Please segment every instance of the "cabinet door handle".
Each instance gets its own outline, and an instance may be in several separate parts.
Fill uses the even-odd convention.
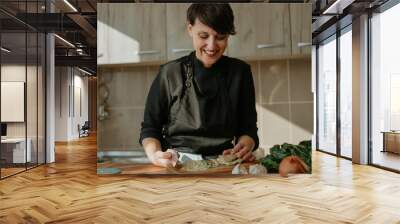
[[[138,55],[151,54],[158,54],[161,52],[158,50],[149,50],[145,51],[138,51],[134,52]]]
[[[100,54],[97,55],[97,58],[100,58],[104,56],[101,52]]]
[[[173,48],[172,51],[174,53],[189,52],[193,51],[193,49],[181,49]]]
[[[301,42],[297,43],[297,45],[299,48],[302,47],[311,46],[312,44],[308,42]]]
[[[273,48],[282,47],[285,45],[281,43],[279,44],[257,44],[257,48],[259,49],[266,48]]]

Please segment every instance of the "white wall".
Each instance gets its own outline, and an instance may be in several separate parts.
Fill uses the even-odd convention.
[[[13,64],[7,64],[1,66],[1,81],[9,81],[13,82],[15,81],[22,82],[26,83],[25,76],[27,75],[29,81],[31,76],[36,76],[36,67],[30,66],[25,67],[25,65]],[[25,130],[26,122],[7,122],[7,137],[25,137]],[[29,123],[28,128],[34,127],[31,123],[34,120],[36,124],[36,114],[28,113],[27,118]],[[36,92],[29,92],[28,90],[27,97],[36,97]],[[1,110],[5,110],[8,108],[1,108]],[[28,130],[28,137],[30,137],[29,134],[30,133]],[[32,100],[26,99],[30,102]],[[36,105],[31,105],[34,106],[36,109]]]
[[[26,99],[23,106],[19,109],[20,111],[14,111],[10,108],[4,107],[1,108],[2,112],[15,113],[26,113],[26,120],[21,122],[7,122],[7,137],[12,138],[24,138],[26,135],[31,144],[30,146],[32,154],[33,162],[36,162],[36,158],[38,158],[40,163],[44,163],[45,138],[44,140],[45,131],[44,128],[45,124],[44,115],[44,101],[45,97],[44,82],[44,76],[41,66],[31,65],[25,66],[25,64],[3,64],[1,67],[1,81],[18,82],[24,82],[26,87]],[[2,95],[2,98],[8,98],[7,95]]]
[[[26,73],[25,68],[26,70],[25,64],[23,65],[2,65],[1,68],[1,81],[21,81],[25,82],[25,75]]]
[[[1,68],[1,81],[16,81],[25,82],[25,78],[26,70],[25,63],[24,65],[12,64],[14,65],[11,64],[7,65],[2,65]],[[25,122],[10,122],[12,123],[7,123],[7,136],[10,137],[25,137]],[[7,108],[1,108],[1,110],[5,110]],[[28,71],[30,70],[28,67]]]
[[[83,125],[88,119],[88,78],[83,76],[84,74],[75,68],[69,67],[56,67],[56,74],[55,107],[55,116],[56,122],[55,141],[67,141],[79,138],[78,128],[78,124]],[[81,112],[80,114],[79,105],[81,106]]]
[[[56,67],[55,70],[55,141],[68,141],[68,124],[69,112],[68,114],[69,105],[68,86],[70,82],[68,74],[68,67]]]
[[[80,75],[84,74],[75,69],[74,72],[74,83],[73,81],[74,90],[72,93],[71,99],[75,99],[73,100],[75,101],[70,104],[75,106],[72,109],[71,130],[70,135],[72,139],[77,138],[79,137],[78,128],[78,124],[83,125],[85,121],[88,121],[88,80],[87,76],[83,77]],[[78,74],[76,73],[79,72]]]

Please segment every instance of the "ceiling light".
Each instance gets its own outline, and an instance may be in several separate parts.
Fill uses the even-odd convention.
[[[1,47],[1,51],[3,51],[7,53],[10,53],[12,51],[4,47]]]
[[[93,74],[78,67],[78,71],[79,70],[84,73],[89,75],[89,76],[93,75]]]
[[[64,1],[73,11],[78,12],[78,10],[69,2],[67,1],[69,0],[64,0]]]
[[[74,45],[65,39],[60,36],[56,34],[54,34],[54,36],[61,40],[68,45],[74,48],[75,48],[75,45]]]

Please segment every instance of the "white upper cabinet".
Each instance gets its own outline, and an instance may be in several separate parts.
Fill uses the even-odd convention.
[[[106,4],[104,9],[102,6],[101,13],[99,11],[99,16],[105,16],[106,18],[100,28],[104,30],[99,33],[105,32],[106,38],[99,38],[100,42],[97,45],[107,45],[99,47],[101,50],[98,54],[99,60],[101,55],[108,54],[105,58],[105,64],[125,64],[145,62],[162,62],[166,60],[166,43],[165,39],[166,34],[165,25],[165,4],[125,3],[116,3],[112,4]],[[97,19],[102,21],[102,17]]]
[[[312,17],[311,4],[290,4],[291,27],[292,33],[292,56],[311,56],[311,49],[312,35],[311,31]]]
[[[231,4],[235,17],[235,25],[237,33],[236,35],[230,37],[229,44],[229,56],[241,58],[247,60],[266,59],[283,57],[291,55],[290,27],[289,4],[279,4],[249,3],[245,4]]]
[[[176,59],[186,55],[194,50],[192,44],[192,40],[187,31],[186,24],[186,14],[187,8],[191,5],[188,3],[168,3],[166,7],[167,39],[167,54],[168,60]]]

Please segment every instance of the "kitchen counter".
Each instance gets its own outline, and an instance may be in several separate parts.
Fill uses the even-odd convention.
[[[163,174],[161,175],[170,174],[184,174],[188,175],[197,174],[227,174],[231,175],[232,170],[235,165],[229,166],[221,166],[213,168],[210,168],[204,171],[192,172],[174,169],[172,168],[166,168],[153,165],[148,159],[146,155],[143,150],[132,150],[130,151],[108,151],[98,152],[97,156],[99,160],[97,164],[98,174],[100,175],[119,174],[146,175]],[[252,163],[242,163],[248,170],[250,165],[257,164],[254,162]]]
[[[146,175],[151,174],[184,174],[188,175],[195,174],[230,174],[234,166],[223,166],[209,169],[205,171],[194,172],[190,172],[177,170],[170,168],[159,167],[152,164],[126,164],[106,162],[101,163],[97,163],[97,168],[117,168],[121,170],[120,174],[131,174],[135,175],[144,174]],[[250,165],[254,164],[256,163],[242,163],[248,169]]]

